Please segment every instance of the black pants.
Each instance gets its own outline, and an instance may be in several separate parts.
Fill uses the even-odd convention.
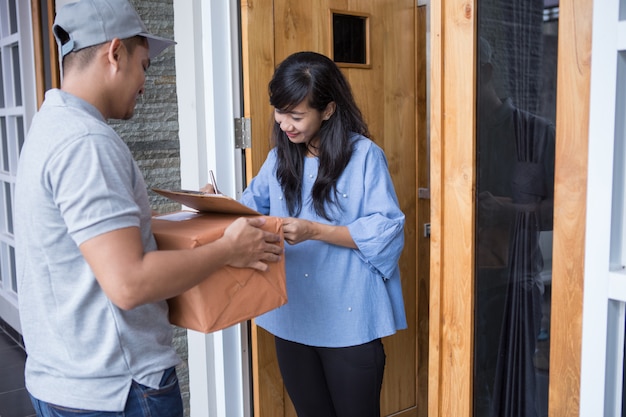
[[[362,345],[342,348],[322,348],[308,346],[275,337],[278,362],[286,389],[295,407],[298,417],[380,417],[380,395],[386,358],[381,340],[377,339]]]

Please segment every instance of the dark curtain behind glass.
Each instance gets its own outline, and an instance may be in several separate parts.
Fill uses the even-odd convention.
[[[544,21],[544,0],[480,0],[478,10],[479,56],[477,74],[477,170],[475,318],[474,417],[547,417],[549,345],[549,325],[551,270],[551,239],[554,185],[555,106],[556,40],[549,19]]]

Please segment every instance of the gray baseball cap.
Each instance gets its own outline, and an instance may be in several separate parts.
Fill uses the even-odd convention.
[[[148,32],[142,20],[128,0],[80,0],[62,7],[57,14],[53,26],[53,33],[61,49],[61,53],[63,57],[71,52],[110,41],[115,38],[126,39],[138,35],[147,38],[149,46],[149,55],[151,59],[155,57],[169,46],[174,45],[175,41],[154,35]]]

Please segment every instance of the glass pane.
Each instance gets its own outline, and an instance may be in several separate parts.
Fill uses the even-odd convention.
[[[333,59],[335,62],[342,63],[367,64],[367,50],[366,17],[344,14],[333,13]]]
[[[23,145],[25,140],[25,136],[24,119],[21,115],[16,118],[17,140],[18,138],[18,157]],[[14,175],[17,172],[13,172]]]
[[[622,400],[621,415],[622,417],[626,417],[626,374],[625,369],[626,371],[626,366],[622,366]],[[625,344],[623,347],[624,348],[623,355],[623,364],[626,364],[626,339],[626,337],[624,342]],[[626,321],[625,319],[624,327],[625,333],[626,331]]]
[[[11,48],[12,56],[13,71],[14,83],[15,105],[20,107],[22,104],[22,99],[21,76],[21,71],[19,55],[19,45],[15,45]]]
[[[3,63],[3,50],[0,46],[0,108],[4,108],[5,106],[5,97],[4,84]]]
[[[552,227],[554,184],[554,166],[558,0],[480,0],[478,4],[477,115],[477,153],[475,327],[474,388],[474,417],[543,417],[548,415],[548,399],[551,291]]]
[[[9,0],[8,4],[9,8],[9,26],[10,34],[14,34],[18,32],[18,24],[17,15],[16,0]]]
[[[9,157],[9,143],[8,145],[9,140],[8,136],[6,133],[6,127],[3,122],[2,131],[3,131],[2,142],[2,171],[5,172],[9,172],[10,170]]]
[[[11,276],[12,290],[17,293],[17,278],[15,262],[15,250],[13,246],[9,246],[9,252],[10,272]]]
[[[10,285],[10,280],[5,277],[4,267],[4,263],[2,253],[4,248],[4,244],[2,242],[0,245],[0,290],[7,289],[7,286]]]
[[[613,173],[612,205],[611,212],[611,240],[609,257],[610,267],[616,270],[622,269],[626,263],[626,215],[624,208],[626,205],[626,119],[624,116],[626,113],[626,85],[626,51],[620,51],[617,56],[616,92],[615,109],[615,113]]]
[[[5,206],[6,211],[5,215],[7,220],[7,230],[6,230],[9,234],[13,235],[14,232],[13,227],[13,216],[12,212],[13,208],[11,184],[4,182]]]

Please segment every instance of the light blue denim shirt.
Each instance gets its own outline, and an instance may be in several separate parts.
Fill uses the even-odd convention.
[[[358,249],[345,248],[312,239],[295,245],[285,244],[288,303],[257,318],[256,323],[278,337],[307,345],[327,347],[345,347],[365,343],[377,338],[388,336],[407,326],[403,301],[398,262],[404,243],[404,215],[400,210],[384,154],[381,148],[365,137],[353,136],[354,151],[350,161],[337,183],[338,198],[341,208],[329,207],[334,224],[347,226]],[[280,217],[289,217],[282,190],[276,176],[276,152],[273,148],[259,172],[242,195],[241,202],[263,214]],[[326,224],[332,223],[316,215],[310,200],[311,190],[318,172],[318,158],[305,158],[303,185],[303,207],[299,217]]]

